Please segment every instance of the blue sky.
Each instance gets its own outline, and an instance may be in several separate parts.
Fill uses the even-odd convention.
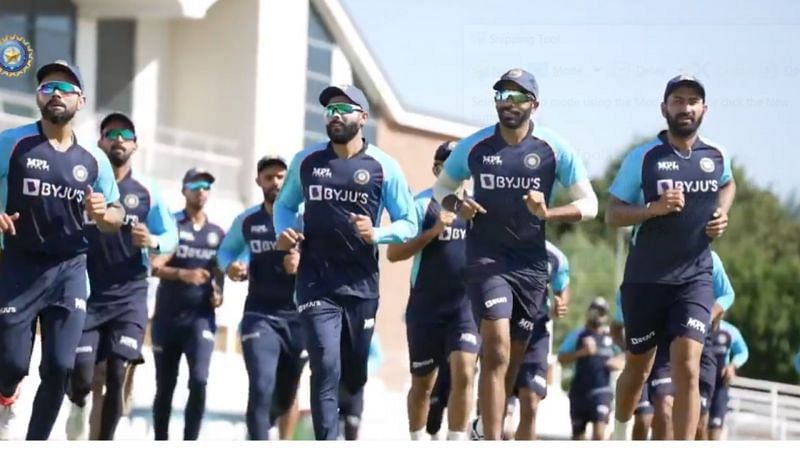
[[[696,1],[646,2],[630,0],[544,2],[531,0],[506,0],[501,3],[487,0],[406,0],[400,1],[342,0],[370,49],[407,109],[483,126],[495,122],[491,85],[507,69],[520,66],[534,73],[539,82],[542,104],[536,119],[564,136],[582,155],[592,176],[602,172],[608,160],[638,138],[652,135],[665,125],[659,109],[666,80],[680,73],[693,73],[706,84],[709,108],[701,133],[724,147],[756,182],[783,195],[800,188],[800,153],[791,136],[800,122],[800,1]]]

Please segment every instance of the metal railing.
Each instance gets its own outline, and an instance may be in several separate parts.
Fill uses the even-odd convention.
[[[755,379],[736,377],[730,387],[729,412],[726,428],[730,439],[775,439],[779,440],[800,439],[800,386]]]

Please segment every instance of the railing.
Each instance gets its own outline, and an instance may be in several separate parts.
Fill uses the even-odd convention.
[[[800,386],[739,377],[734,380],[730,388],[729,413],[727,423],[728,436],[732,439],[775,439],[779,440],[794,439],[800,439]]]

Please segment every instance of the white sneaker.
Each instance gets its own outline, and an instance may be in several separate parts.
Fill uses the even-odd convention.
[[[11,431],[14,421],[16,417],[14,403],[6,406],[0,406],[0,440],[9,440],[11,435]]]
[[[480,440],[484,440],[483,428],[479,416],[472,421],[470,428],[470,440],[476,441]]]
[[[71,407],[69,415],[66,424],[66,434],[68,440],[87,440],[87,414],[88,410],[87,406],[81,407],[73,403],[70,403]]]

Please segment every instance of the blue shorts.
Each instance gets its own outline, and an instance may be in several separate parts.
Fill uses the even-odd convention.
[[[654,414],[654,407],[650,401],[649,392],[649,383],[645,383],[642,390],[639,401],[637,404],[634,414],[637,416],[651,415]]]
[[[706,340],[701,357],[700,364],[699,387],[701,402],[701,415],[708,413],[711,405],[712,397],[715,391],[715,387],[717,380],[717,359],[713,353],[711,338],[710,337]],[[709,336],[712,335],[709,331]]]
[[[152,326],[152,345],[158,378],[159,367],[171,367],[174,362],[180,360],[181,355],[185,355],[189,368],[189,380],[202,383],[207,382],[209,374],[210,361],[215,345],[216,322],[214,317],[199,316],[187,321],[176,322],[163,318],[155,317]]]
[[[678,337],[687,337],[701,343],[705,342],[705,335],[710,326],[711,310],[715,301],[711,280],[699,280],[679,285],[651,283],[623,283],[620,287],[627,349],[634,354],[643,354],[661,342],[669,342]]]
[[[548,359],[550,347],[550,334],[546,326],[548,320],[544,318],[535,322],[530,339],[517,375],[516,386],[517,389],[527,389],[532,391],[538,395],[542,400],[547,396],[547,381]]]
[[[586,431],[586,426],[590,423],[608,423],[613,399],[613,393],[608,391],[589,395],[583,395],[575,397],[570,396],[570,413],[573,435],[581,435]]]
[[[671,377],[670,352],[669,345],[659,345],[655,355],[655,360],[649,377],[647,382],[648,394],[651,401],[656,399],[657,397],[674,396],[674,386]]]
[[[710,402],[709,415],[709,429],[721,429],[724,425],[726,415],[728,410],[729,390],[729,386],[725,384],[722,380],[717,380],[716,384],[716,388]]]
[[[78,345],[85,322],[88,291],[85,255],[79,255],[63,261],[54,263],[50,261],[0,253],[0,372],[6,372],[0,376],[6,382],[18,381],[27,374],[33,346],[37,319],[41,317],[43,344],[43,360],[55,357],[60,360],[70,360],[66,366],[70,368],[74,366],[75,349]]]
[[[477,354],[480,346],[480,338],[471,309],[465,298],[460,307],[456,303],[456,308],[424,316],[418,313],[412,314],[406,313],[406,324],[407,338],[410,362],[410,372],[415,376],[425,376],[446,362],[450,352],[459,351]],[[421,300],[418,296],[414,301]]]

